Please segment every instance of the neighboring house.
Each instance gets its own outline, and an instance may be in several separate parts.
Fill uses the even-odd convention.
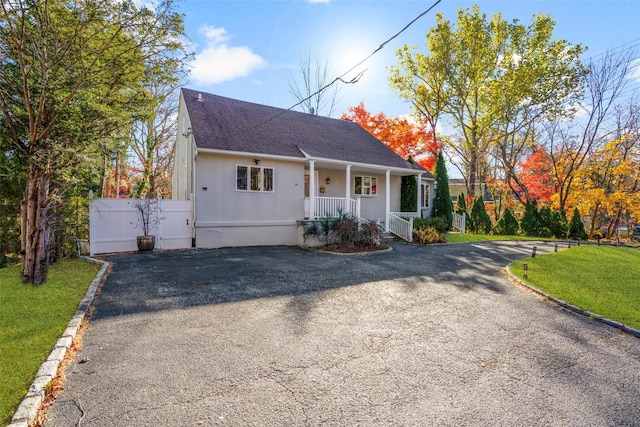
[[[366,219],[378,220],[388,229],[388,214],[399,211],[401,176],[415,175],[421,183],[422,194],[414,212],[408,214],[415,216],[428,215],[435,179],[418,165],[409,163],[397,155],[356,123],[323,117],[246,102],[188,89],[181,89],[172,184],[173,199],[193,199],[194,209],[193,231],[196,247],[207,248],[256,245],[294,245],[303,243],[301,223],[323,216],[335,216],[339,210]]]
[[[460,178],[449,178],[449,182],[450,196],[453,203],[457,203],[457,199],[460,193],[464,193],[467,198],[468,194],[465,180]],[[486,183],[478,182],[475,184],[475,188],[476,197],[481,194],[483,195],[483,199],[485,204],[493,203],[493,198]]]

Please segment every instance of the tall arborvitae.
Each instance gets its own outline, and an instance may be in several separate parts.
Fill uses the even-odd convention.
[[[467,213],[466,200],[465,194],[463,192],[458,195],[457,202],[457,204],[455,212],[460,215],[464,214],[462,213]]]
[[[486,211],[483,198],[480,194],[474,200],[469,218],[469,228],[471,232],[483,234],[487,234],[491,231],[492,227],[492,223],[490,218]]]
[[[416,176],[412,175],[407,176],[403,176],[401,180],[401,212],[415,212],[417,208],[418,186]]]
[[[448,175],[442,151],[439,151],[435,172],[436,178],[436,183],[435,196],[433,202],[433,217],[441,217],[446,221],[448,228],[451,228],[453,221],[453,204],[451,200],[449,188]]]
[[[578,208],[576,207],[573,212],[571,220],[570,220],[568,236],[572,239],[586,239],[588,236],[585,230],[584,225],[582,221],[580,213]]]

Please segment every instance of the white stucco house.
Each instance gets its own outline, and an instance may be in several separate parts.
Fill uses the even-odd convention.
[[[297,245],[303,243],[301,223],[323,216],[335,216],[338,210],[366,219],[378,220],[387,231],[393,231],[392,222],[400,208],[400,188],[402,176],[413,175],[419,179],[421,192],[414,211],[402,213],[402,216],[430,216],[429,200],[433,197],[434,177],[418,165],[407,162],[355,123],[241,101],[188,89],[181,89],[172,184],[173,199],[191,199],[194,207],[193,229],[195,246],[201,248],[264,245]]]

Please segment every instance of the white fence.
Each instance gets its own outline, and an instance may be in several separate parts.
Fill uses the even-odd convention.
[[[466,212],[461,215],[460,215],[454,212],[453,215],[453,227],[451,228],[457,229],[461,232],[460,233],[464,234],[466,230]]]
[[[136,236],[143,234],[139,226],[139,212],[136,206],[137,199],[94,199],[90,198],[90,255],[137,251]],[[193,232],[193,211],[192,200],[164,200],[159,198],[151,204],[152,208],[150,223],[151,227],[149,234],[156,236],[156,249],[178,249],[191,248]]]

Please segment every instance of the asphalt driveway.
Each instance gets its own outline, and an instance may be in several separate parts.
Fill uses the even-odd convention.
[[[510,261],[530,255],[533,244],[538,246],[538,253],[552,250],[551,244],[536,242],[493,242],[423,247],[394,243],[392,252],[368,256],[350,257],[309,252],[290,247],[242,248],[112,256],[113,269],[100,294],[77,361],[67,369],[65,390],[49,410],[47,426],[166,426],[229,425],[253,426],[488,425],[640,425],[640,339],[607,326],[565,311],[512,283],[501,271]]]

